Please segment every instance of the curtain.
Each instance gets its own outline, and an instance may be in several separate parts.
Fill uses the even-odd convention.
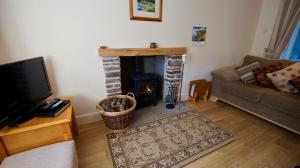
[[[282,4],[279,13],[277,17],[277,20],[274,26],[274,28],[269,45],[265,52],[267,57],[278,58],[279,58],[282,52],[288,43],[291,36],[296,26],[298,21],[300,18],[300,0],[282,0]]]
[[[293,61],[300,61],[300,20],[299,20],[295,29],[287,45],[283,51],[280,57],[281,59],[285,59]]]

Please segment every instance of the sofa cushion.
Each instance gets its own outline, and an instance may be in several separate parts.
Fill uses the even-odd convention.
[[[232,95],[237,96],[244,99],[255,102],[260,102],[264,92],[270,89],[261,87],[251,84],[246,84],[242,82],[238,81],[233,81],[231,82],[225,82],[222,86],[222,90],[227,93]]]
[[[297,93],[298,91],[294,86],[289,83],[289,80],[291,80],[300,76],[300,62],[289,66],[283,69],[272,73],[268,73],[267,75],[270,79],[274,85],[277,89],[291,93]]]
[[[256,81],[258,85],[263,87],[274,88],[274,87],[271,81],[267,76],[266,74],[269,73],[271,73],[275,71],[281,70],[283,67],[284,66],[280,63],[276,63],[278,64],[274,64],[267,66],[263,67],[255,71],[254,72]]]
[[[254,71],[261,68],[261,66],[259,62],[257,61],[255,62],[254,62],[250,64],[242,66],[236,69],[236,70],[240,77],[241,81],[243,81],[245,83],[254,83],[256,82],[255,78]]]
[[[293,79],[288,82],[292,85],[296,88],[297,88],[300,93],[300,76],[298,77]]]
[[[278,91],[274,90],[270,90],[267,92],[265,92],[260,103],[270,108],[275,109],[288,114],[292,116],[296,117],[300,119],[300,96],[288,93]]]
[[[286,67],[294,63],[294,62],[286,60],[271,59],[267,58],[259,57],[248,55],[247,54],[244,58],[244,60],[242,66],[245,65],[247,65],[257,61],[264,67],[265,66],[269,66],[269,65],[281,63],[284,67]]]

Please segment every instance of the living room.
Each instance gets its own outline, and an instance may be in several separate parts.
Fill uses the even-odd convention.
[[[174,152],[157,148],[151,152],[161,154],[147,163],[147,165],[137,164],[138,156],[144,154],[131,152],[134,156],[126,152],[125,163],[117,162],[118,158],[113,153],[111,136],[120,134],[107,128],[105,117],[100,115],[98,105],[109,96],[119,96],[114,93],[126,95],[130,88],[125,90],[123,79],[118,83],[108,84],[107,62],[116,61],[114,67],[119,80],[130,66],[123,66],[127,58],[136,71],[141,64],[146,71],[162,71],[162,81],[158,100],[156,106],[150,105],[133,109],[133,115],[144,113],[143,122],[156,121],[175,115],[186,114],[182,109],[190,109],[189,116],[200,115],[211,123],[224,131],[224,142],[205,150],[194,156],[164,167],[294,167],[300,164],[300,140],[299,122],[300,101],[298,93],[288,93],[295,97],[286,107],[282,105],[283,110],[290,114],[272,118],[264,116],[259,110],[266,111],[264,107],[258,108],[254,102],[250,109],[245,104],[256,98],[246,98],[244,104],[240,105],[240,101],[235,101],[215,88],[216,70],[225,67],[245,65],[246,54],[268,59],[289,59],[298,67],[297,58],[291,60],[287,53],[284,57],[273,54],[272,41],[276,40],[276,30],[281,28],[280,19],[285,11],[285,4],[291,4],[296,21],[292,19],[291,29],[281,29],[286,33],[279,53],[285,53],[295,34],[299,17],[299,0],[192,0],[188,1],[174,0],[122,0],[115,1],[91,0],[87,1],[53,0],[38,1],[34,0],[21,1],[13,0],[0,0],[0,65],[23,60],[28,60],[42,56],[51,90],[52,97],[71,99],[71,105],[66,109],[68,115],[61,114],[55,117],[57,122],[69,121],[65,129],[71,132],[68,136],[62,135],[62,142],[72,140],[69,161],[74,160],[74,167],[149,167]],[[46,145],[36,140],[32,140],[31,148],[21,149],[20,145],[24,140],[12,136],[11,141],[19,144],[10,148],[3,137],[19,132],[12,130],[8,133],[0,133],[4,146],[5,160],[19,154],[60,142],[54,138]],[[189,82],[201,79],[205,81],[203,85],[207,88],[207,101],[201,99],[194,102],[190,100],[192,96]],[[167,76],[174,74],[180,79],[176,81],[176,93],[172,95],[168,91],[172,89],[171,84],[166,82]],[[238,88],[221,81],[232,93],[242,98],[249,93],[243,90],[234,90]],[[171,111],[165,108],[170,96],[176,97],[175,106]],[[179,71],[168,73],[169,60],[178,64]],[[24,165],[24,159],[7,163],[7,167],[14,164]],[[204,35],[199,32],[200,39],[192,37],[199,29],[204,30]],[[131,122],[125,130],[134,128],[138,125]],[[120,89],[110,93],[110,87],[116,86]],[[51,166],[51,164],[38,167],[67,167],[61,165]],[[45,136],[57,132],[53,130],[40,135]],[[236,79],[236,70],[233,75],[225,78]],[[217,75],[230,71],[223,68]],[[140,104],[139,97],[135,94],[138,107]],[[169,148],[183,149],[181,145]],[[286,116],[290,117],[286,121],[281,119]],[[296,117],[291,117],[291,113],[297,113]],[[132,145],[140,150],[145,148]],[[159,116],[152,112],[158,110]],[[140,11],[147,7],[147,12]],[[276,92],[284,92],[277,88]],[[153,63],[155,68],[149,68]],[[139,57],[144,59],[140,63]],[[146,140],[140,139],[136,143]],[[150,155],[151,150],[145,152]],[[259,96],[263,97],[264,91]],[[278,99],[280,108],[280,102],[285,103]],[[245,95],[237,95],[241,92]]]

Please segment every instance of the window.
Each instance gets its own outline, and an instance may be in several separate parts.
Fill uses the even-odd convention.
[[[287,45],[281,55],[282,60],[283,59],[287,59],[293,61],[300,61],[300,20],[299,20],[295,29]]]

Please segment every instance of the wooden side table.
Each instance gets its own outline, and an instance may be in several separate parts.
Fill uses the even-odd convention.
[[[203,96],[204,101],[207,102],[208,97],[209,93],[209,82],[208,82],[204,79],[200,79],[202,80],[194,80],[190,81],[189,94],[191,94],[192,88],[193,90],[192,96],[190,95],[191,99],[193,103],[196,103],[196,100],[201,96]]]
[[[71,140],[74,137],[78,135],[78,132],[74,114],[72,104],[72,97],[67,97],[65,98],[71,100],[71,105],[64,110],[60,115],[54,118],[49,117],[45,118],[36,117],[22,124],[16,128],[5,127],[0,130],[0,162],[7,156],[11,155],[34,148],[63,141]]]

